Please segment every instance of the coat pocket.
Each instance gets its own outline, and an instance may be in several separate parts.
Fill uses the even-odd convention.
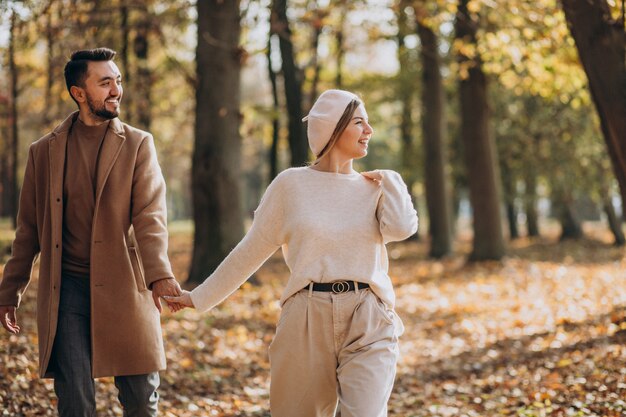
[[[135,247],[128,247],[128,250],[133,272],[138,291],[147,291],[147,288],[144,275],[142,266],[140,261],[139,256]]]

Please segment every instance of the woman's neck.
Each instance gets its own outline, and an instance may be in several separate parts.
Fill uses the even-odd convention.
[[[355,172],[353,168],[353,158],[348,159],[342,158],[336,156],[331,153],[325,156],[311,167],[312,168],[320,171],[336,173],[343,174],[350,174]]]

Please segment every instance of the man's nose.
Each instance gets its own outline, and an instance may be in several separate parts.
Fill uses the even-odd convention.
[[[120,84],[115,83],[111,89],[111,96],[117,96],[121,94],[122,88]]]

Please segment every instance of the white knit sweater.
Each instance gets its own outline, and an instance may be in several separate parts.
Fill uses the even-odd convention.
[[[340,280],[357,281],[370,284],[373,291],[392,309],[395,303],[395,297],[391,281],[388,275],[388,260],[385,243],[405,239],[417,231],[418,219],[406,186],[398,173],[388,170],[380,170],[383,179],[379,184],[357,173],[341,174],[318,171],[308,167],[286,169],[269,185],[255,213],[252,225],[247,234],[218,267],[203,283],[190,293],[196,310],[205,311],[219,304],[242,284],[280,247],[291,274],[281,298],[281,304],[291,296],[312,282],[326,283]]]

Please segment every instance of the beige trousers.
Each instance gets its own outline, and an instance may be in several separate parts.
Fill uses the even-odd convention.
[[[309,287],[294,295],[284,303],[274,338],[270,346],[271,379],[270,390],[270,408],[273,417],[334,417],[338,401],[342,417],[387,417],[387,404],[393,386],[398,356],[398,345],[396,315],[383,304],[374,293],[367,289],[340,294],[325,292],[312,292]]]

